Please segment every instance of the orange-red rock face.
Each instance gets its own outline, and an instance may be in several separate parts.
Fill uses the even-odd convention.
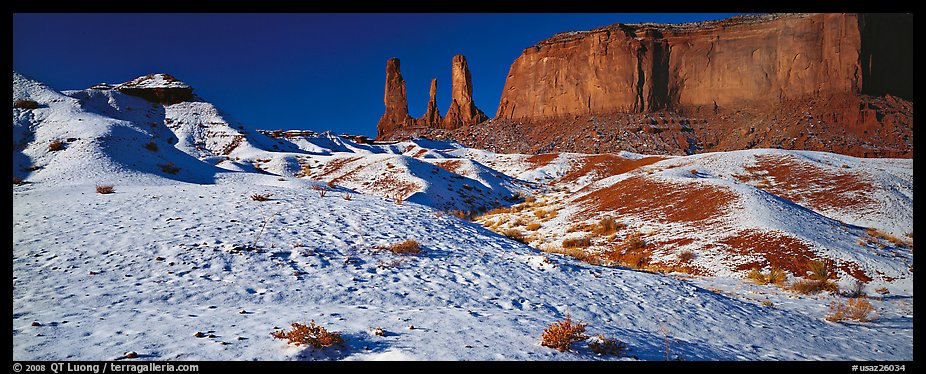
[[[526,50],[512,65],[503,93],[497,117],[507,119],[533,118],[574,114],[651,111],[699,106],[739,107],[754,102],[766,102],[837,93],[855,93],[860,91],[861,66],[859,61],[861,41],[858,15],[852,14],[818,14],[816,15],[779,17],[771,20],[695,28],[617,25],[573,35],[561,34]]]
[[[483,112],[476,107],[473,101],[473,89],[471,75],[464,55],[457,55],[453,57],[452,66],[452,100],[451,105],[443,121],[443,128],[448,129],[455,129],[465,125],[475,124],[483,121],[489,118]]]
[[[912,15],[816,14],[808,15],[773,15],[737,17],[725,20],[683,25],[614,25],[589,31],[558,34],[529,48],[511,65],[495,121],[525,123],[543,127],[576,127],[565,122],[596,123],[593,132],[599,134],[638,132],[666,146],[658,151],[669,153],[766,147],[835,151],[858,155],[912,155],[912,103],[904,99],[912,99]],[[538,145],[550,145],[565,151],[589,150],[575,131],[560,131],[558,138],[524,139]],[[875,108],[867,95],[882,96],[889,94],[897,105]],[[652,121],[623,120],[619,115],[658,113]],[[620,141],[610,141],[599,148],[647,151],[623,147]],[[666,115],[681,118],[681,126],[665,122]],[[658,127],[657,137],[646,135],[650,126]],[[563,143],[563,139],[574,139],[579,148]],[[594,136],[596,150],[602,137]]]
[[[408,111],[405,82],[401,74],[400,67],[400,61],[396,58],[391,58],[387,61],[386,70],[386,81],[385,86],[384,101],[386,109],[377,126],[379,136],[391,132],[400,127],[413,123],[413,119],[409,116]]]

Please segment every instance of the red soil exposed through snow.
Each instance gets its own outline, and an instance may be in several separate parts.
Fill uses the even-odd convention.
[[[847,170],[835,172],[821,168],[790,155],[757,155],[755,165],[745,167],[750,175],[737,177],[743,181],[759,178],[768,177],[759,187],[778,196],[817,211],[838,210],[855,210],[874,206],[878,201],[868,196],[872,189],[870,178],[861,173]]]
[[[674,222],[684,222],[704,224],[724,216],[731,202],[736,200],[736,194],[726,188],[697,182],[679,183],[671,183],[652,179],[642,176],[633,176],[608,187],[595,191],[577,199],[577,203],[585,205],[588,209],[585,213],[610,211],[620,214],[641,216],[665,223]]]
[[[666,159],[665,157],[650,156],[639,159],[633,159],[621,157],[613,154],[603,154],[599,155],[590,155],[580,159],[581,165],[559,179],[564,182],[574,181],[581,177],[594,172],[600,179],[628,172],[647,165]]]

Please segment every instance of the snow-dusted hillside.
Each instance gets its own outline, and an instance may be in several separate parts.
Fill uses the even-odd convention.
[[[912,163],[907,160],[867,160],[822,153],[760,150],[675,157],[636,155],[499,155],[446,142],[423,140],[385,144],[363,144],[328,133],[310,137],[271,138],[241,124],[202,99],[164,105],[109,89],[58,91],[14,72],[13,100],[32,99],[39,108],[13,108],[13,360],[113,360],[132,350],[146,360],[610,360],[663,360],[668,337],[671,357],[689,360],[913,360],[912,249],[871,236],[868,227],[912,241]],[[880,320],[856,323],[826,321],[829,303],[846,299],[835,294],[801,295],[772,285],[756,286],[743,278],[750,262],[784,262],[787,257],[836,259],[844,287],[861,272],[871,279],[867,290]],[[655,272],[591,264],[547,250],[564,239],[588,234],[569,227],[604,217],[615,217],[628,226],[609,237],[594,237],[587,252],[605,251],[633,232],[643,233],[653,263],[669,264],[682,250],[693,251],[692,274]],[[623,357],[595,355],[584,342],[566,353],[540,345],[543,329],[568,315],[589,324],[587,333],[621,339],[630,349]],[[270,337],[271,331],[311,320],[344,335],[345,345],[322,350],[295,347]],[[526,245],[484,228],[525,230],[532,216],[538,223]],[[395,255],[382,247],[411,239],[424,249],[419,255]],[[447,214],[451,210],[477,212],[501,208],[472,222]],[[788,251],[768,251],[763,241],[789,245]],[[802,184],[797,176],[816,171],[821,175]],[[97,194],[97,185],[112,185],[115,193]],[[254,193],[270,197],[266,202],[250,198]]]

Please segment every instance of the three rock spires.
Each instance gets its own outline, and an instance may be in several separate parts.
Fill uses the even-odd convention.
[[[475,106],[472,96],[473,90],[471,76],[465,56],[457,54],[452,61],[452,101],[446,115],[442,117],[436,103],[437,79],[432,79],[430,90],[430,96],[425,114],[420,118],[412,118],[408,113],[408,109],[405,82],[401,75],[399,58],[392,58],[386,61],[386,80],[384,98],[385,112],[379,121],[377,128],[377,137],[381,139],[391,135],[400,128],[421,127],[448,129],[453,129],[482,122],[489,118],[482,111]]]

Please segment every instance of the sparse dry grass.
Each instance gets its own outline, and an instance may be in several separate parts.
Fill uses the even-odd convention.
[[[174,175],[178,173],[181,169],[175,165],[171,162],[169,162],[165,164],[158,164],[157,166],[164,172],[168,174]]]
[[[594,234],[604,236],[613,234],[627,227],[624,223],[616,221],[613,217],[606,217],[601,219],[592,231]]]
[[[909,244],[904,240],[892,235],[873,228],[868,228],[865,232],[870,236],[876,238],[886,241],[890,243],[895,247],[905,248]]]
[[[833,301],[830,305],[830,314],[826,316],[826,320],[833,322],[839,322],[847,320],[852,320],[862,322],[867,322],[879,319],[874,312],[874,308],[867,299],[859,297],[848,299],[845,303],[839,300]]]
[[[385,248],[396,254],[407,255],[415,255],[420,254],[422,250],[419,243],[417,241],[409,239],[402,242],[393,244]]]
[[[627,345],[622,341],[604,336],[599,334],[591,338],[588,344],[589,349],[599,355],[611,355],[620,357],[627,353],[628,349]]]
[[[534,231],[538,230],[541,226],[541,224],[537,223],[529,223],[525,228],[530,231]]]
[[[14,108],[27,109],[35,109],[39,108],[39,104],[35,101],[30,99],[19,99],[14,102],[13,106]]]
[[[589,337],[584,334],[588,323],[577,322],[579,323],[573,323],[568,312],[564,320],[555,322],[545,329],[541,336],[542,341],[540,345],[556,349],[562,352],[569,351],[571,344],[583,341]]]
[[[114,193],[114,187],[111,185],[97,185],[96,188],[96,192],[100,194],[110,194]]]
[[[328,187],[316,184],[313,184],[311,188],[313,190],[317,192],[320,198],[324,198],[327,194],[329,191]]]
[[[507,229],[501,234],[511,239],[521,243],[526,244],[528,243],[527,240],[521,231],[517,229]]]
[[[821,282],[816,280],[804,279],[799,279],[792,282],[790,289],[796,292],[807,295],[815,294],[826,291],[827,292],[834,292],[838,291],[838,286],[831,282]]]
[[[270,198],[271,194],[259,194],[255,193],[255,194],[250,195],[251,200],[261,202],[270,200]]]
[[[570,238],[562,240],[562,246],[565,248],[582,248],[587,247],[591,245],[591,239],[588,237],[583,237],[579,238]]]
[[[448,212],[454,216],[463,220],[470,220],[472,217],[472,213],[461,210],[452,210]]]
[[[345,192],[341,194],[342,199],[346,201],[351,201],[353,200],[353,196],[352,194],[348,192]]]
[[[288,340],[288,344],[302,345],[306,345],[317,349],[345,343],[339,332],[330,332],[323,327],[315,324],[314,320],[308,325],[296,323],[291,323],[292,331],[275,331],[271,333],[272,338]]]
[[[51,141],[48,146],[48,150],[52,152],[59,151],[64,149],[66,143],[64,142],[59,139],[54,139],[56,140]]]
[[[756,284],[763,285],[773,284],[776,285],[783,285],[787,279],[787,275],[785,271],[775,266],[772,266],[768,273],[763,273],[757,268],[754,269],[747,274],[747,278],[753,280]]]
[[[149,141],[151,142],[146,143],[144,147],[146,149],[153,152],[158,152],[159,149],[157,144],[153,141]]]
[[[678,260],[682,263],[688,263],[692,261],[693,261],[696,256],[695,253],[689,250],[687,250],[678,254]]]

